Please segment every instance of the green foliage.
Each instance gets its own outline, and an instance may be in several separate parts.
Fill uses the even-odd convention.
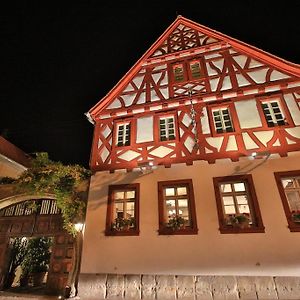
[[[49,249],[51,245],[51,238],[43,237],[36,237],[38,238],[33,238],[28,241],[24,258],[21,264],[23,275],[32,273],[47,272],[51,254]]]
[[[169,227],[173,229],[173,230],[177,230],[184,227],[186,221],[183,217],[176,215],[172,217],[168,220],[167,227]]]
[[[0,179],[0,185],[3,184],[10,184],[15,182],[16,180],[15,178],[7,177],[3,177],[1,178]]]
[[[64,165],[60,162],[55,162],[50,160],[47,153],[43,152],[41,153],[36,153],[36,158],[32,160],[32,166],[22,173],[16,182],[17,190],[24,193],[42,195],[49,193],[54,194],[58,206],[61,210],[64,223],[64,228],[70,233],[74,235],[76,234],[73,224],[76,219],[80,219],[83,217],[85,208],[85,203],[82,191],[79,190],[80,185],[89,178],[91,174],[90,171],[79,165]]]
[[[128,229],[135,226],[135,219],[134,217],[126,218],[122,218],[118,217],[120,218],[116,218],[112,224],[112,229],[119,231],[125,230],[126,228]]]

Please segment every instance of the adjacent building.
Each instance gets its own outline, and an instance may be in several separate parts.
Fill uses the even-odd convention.
[[[179,16],[108,94],[89,110],[87,116],[95,127],[90,163],[93,173],[89,192],[79,290],[82,299],[118,299],[123,297],[130,299],[299,299],[300,291],[300,109],[300,67],[238,40]]]

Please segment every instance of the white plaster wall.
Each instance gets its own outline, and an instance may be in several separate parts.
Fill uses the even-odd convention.
[[[3,177],[8,177],[17,178],[22,172],[26,170],[26,168],[17,163],[14,162],[1,155],[0,156],[0,178]]]
[[[262,125],[260,117],[257,108],[255,99],[252,99],[244,101],[239,101],[234,103],[237,113],[241,129],[252,128],[261,127]]]
[[[145,175],[138,172],[124,173],[117,172],[113,174],[106,172],[98,172],[92,177],[88,203],[81,272],[86,273],[150,274],[228,275],[263,276],[300,276],[300,232],[290,232],[287,227],[287,223],[282,204],[274,178],[274,172],[300,169],[300,153],[296,153],[284,158],[270,158],[263,164],[251,172],[253,178],[266,233],[231,234],[221,234],[218,229],[217,211],[212,178],[219,176],[228,176],[233,174],[237,167],[242,168],[249,164],[248,169],[262,162],[259,160],[241,159],[238,163],[227,160],[221,160],[214,164],[208,164],[202,161],[194,162],[194,166],[188,166],[181,164],[174,165],[170,168],[159,167],[152,173]],[[158,215],[157,182],[165,180],[186,179],[193,179],[198,227],[199,231],[197,235],[159,236],[157,232],[158,226]],[[104,234],[107,204],[108,184],[121,184],[140,182],[140,235],[125,237],[106,237]]]
[[[139,143],[153,141],[153,118],[152,116],[150,117],[138,118],[137,121],[137,133],[136,142]]]
[[[292,118],[295,124],[296,125],[300,125],[300,109],[294,98],[292,94],[288,94],[284,95],[285,100]]]

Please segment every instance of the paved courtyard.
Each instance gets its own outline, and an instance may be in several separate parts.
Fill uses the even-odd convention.
[[[17,293],[4,292],[0,291],[0,299],[10,300],[36,300],[57,300],[58,298],[58,296],[54,296],[38,295],[33,295]]]

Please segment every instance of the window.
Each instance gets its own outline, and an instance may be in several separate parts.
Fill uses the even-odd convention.
[[[192,180],[178,180],[174,181],[168,181],[158,182],[158,189],[159,211],[159,234],[197,234],[198,230],[196,220],[195,207],[193,189]]]
[[[300,231],[300,169],[299,171],[279,172],[275,172],[275,177],[276,181],[282,201],[284,209],[286,215],[290,230],[295,232],[296,231]]]
[[[182,64],[177,64],[173,65],[173,71],[174,81],[177,82],[181,82],[185,80],[184,67],[184,65]]]
[[[187,60],[182,62],[176,63],[172,65],[172,75],[174,83],[179,83],[184,82],[190,80],[195,80],[199,79],[204,76],[203,75],[203,71],[202,71],[200,59],[194,59],[190,60]]]
[[[261,104],[263,111],[268,127],[272,127],[286,124],[284,115],[283,114],[282,110],[278,101],[274,100],[270,101],[262,101]]]
[[[214,185],[216,197],[220,227],[221,233],[255,232],[264,232],[262,221],[256,195],[251,175],[242,175],[238,176],[219,177],[214,178]]]
[[[216,133],[217,132],[218,133],[233,132],[234,130],[228,106],[223,108],[213,108],[212,111],[213,119]]]
[[[117,134],[116,145],[119,146],[128,146],[130,145],[131,127],[129,122],[127,123],[121,123],[117,124]]]
[[[139,201],[139,184],[129,184],[127,185],[113,185],[109,186],[108,204],[107,208],[106,231],[106,235],[139,235],[139,207],[138,209]]]
[[[159,127],[160,137],[160,141],[173,140],[175,139],[175,125],[174,116],[166,116],[168,117],[163,117],[159,118]]]
[[[201,70],[200,61],[198,60],[194,60],[189,63],[191,78],[193,79],[197,79],[201,77]]]

